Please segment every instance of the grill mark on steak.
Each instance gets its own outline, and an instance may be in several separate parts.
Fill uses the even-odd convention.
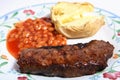
[[[28,73],[40,75],[51,76],[68,77],[77,77],[85,75],[89,75],[95,73],[99,71],[101,71],[107,67],[107,60],[112,56],[114,47],[108,42],[97,40],[93,40],[88,43],[83,44],[81,43],[72,45],[60,46],[53,46],[37,48],[32,48],[24,50],[20,52],[20,57],[19,55],[18,62],[19,68],[21,73]]]

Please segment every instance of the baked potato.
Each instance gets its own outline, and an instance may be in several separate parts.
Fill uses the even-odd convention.
[[[104,16],[96,15],[94,11],[94,6],[91,4],[87,2],[80,3],[76,2],[77,3],[65,2],[59,2],[51,8],[51,17],[53,24],[54,22],[55,28],[56,30],[68,38],[79,38],[88,37],[93,35],[105,24],[104,20]]]

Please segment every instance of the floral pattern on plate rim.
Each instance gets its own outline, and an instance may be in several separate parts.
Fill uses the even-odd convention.
[[[0,47],[5,46],[6,35],[7,35],[6,31],[9,31],[12,27],[14,24],[14,22],[16,22],[27,19],[28,18],[32,18],[34,19],[39,17],[48,16],[50,12],[49,9],[50,11],[51,6],[52,6],[56,3],[46,3],[44,4],[38,4],[22,8],[15,10],[6,14],[2,16],[0,16]],[[120,51],[119,47],[116,51],[116,52],[113,56],[112,60],[114,60],[114,62],[109,66],[111,67],[107,68],[103,71],[97,73],[88,77],[87,79],[90,80],[100,80],[101,78],[103,79],[107,78],[111,80],[118,80],[116,79],[120,78],[120,68],[117,72],[116,68],[120,67]],[[105,16],[105,20],[107,24],[107,25],[114,33],[111,38],[114,41],[118,44],[120,44],[120,27],[116,27],[116,26],[120,26],[120,17],[114,14],[113,13],[103,9],[99,8],[95,8],[95,12],[99,14],[100,15],[101,15]],[[2,48],[0,48],[0,74],[8,74],[2,70],[2,66],[3,67],[9,64],[10,64],[9,58],[6,51],[6,54],[3,54]],[[26,74],[21,74],[19,73],[14,69],[7,71],[8,73],[17,75],[17,80],[37,80],[32,76],[34,75]],[[22,17],[19,16],[22,15]]]

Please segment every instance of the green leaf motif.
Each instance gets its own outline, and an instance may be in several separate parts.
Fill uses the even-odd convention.
[[[32,14],[26,14],[26,16],[30,16]]]
[[[120,21],[116,20],[112,20],[115,22],[119,24],[120,24]]]
[[[118,29],[117,32],[120,32],[120,29]]]
[[[27,74],[28,78],[28,80],[36,80],[29,74]]]
[[[0,68],[5,65],[9,63],[7,62],[4,62],[0,63]]]
[[[112,37],[112,39],[115,39],[116,35],[115,37],[115,33]]]
[[[37,16],[33,16],[34,19],[39,18]]]
[[[6,41],[6,39],[2,39],[1,41],[0,39],[0,42]]]
[[[0,71],[0,74],[3,74],[5,72]]]
[[[120,50],[117,51],[120,52]]]
[[[2,25],[8,28],[11,28],[11,26],[7,25]]]
[[[12,18],[16,16],[17,14],[18,16],[18,12],[16,12],[10,17]]]
[[[120,57],[120,54],[117,55]]]
[[[111,73],[116,72],[116,70],[111,69],[109,72]]]

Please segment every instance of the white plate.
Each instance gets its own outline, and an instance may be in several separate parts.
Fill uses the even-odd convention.
[[[107,80],[105,79],[110,80],[102,75],[107,74],[107,76],[115,75],[113,76],[118,78],[115,80],[119,80],[120,78],[120,17],[113,13],[107,10],[102,9],[97,7],[95,8],[95,12],[96,12],[100,15],[104,15],[105,17],[105,22],[106,24],[93,36],[88,38],[80,39],[70,39],[66,42],[69,44],[80,43],[80,42],[84,43],[85,42],[89,42],[89,41],[94,39],[101,40],[109,41],[110,43],[114,45],[115,48],[113,57],[108,61],[108,66],[104,71],[91,75],[74,78],[67,78],[51,77],[39,76],[26,74],[22,74],[18,72],[17,73],[18,66],[16,65],[16,61],[14,57],[10,55],[11,54],[7,51],[6,44],[6,36],[9,31],[13,26],[13,24],[19,21],[24,20],[28,18],[33,18],[47,16],[50,14],[50,8],[56,3],[53,2],[49,3],[44,3],[32,5],[28,6],[13,10],[13,11],[7,13],[2,16],[0,16],[0,79],[5,80],[20,80],[19,77],[24,78],[24,77],[27,79],[20,79],[23,80],[63,80],[84,80]],[[24,12],[25,10],[29,12]]]

